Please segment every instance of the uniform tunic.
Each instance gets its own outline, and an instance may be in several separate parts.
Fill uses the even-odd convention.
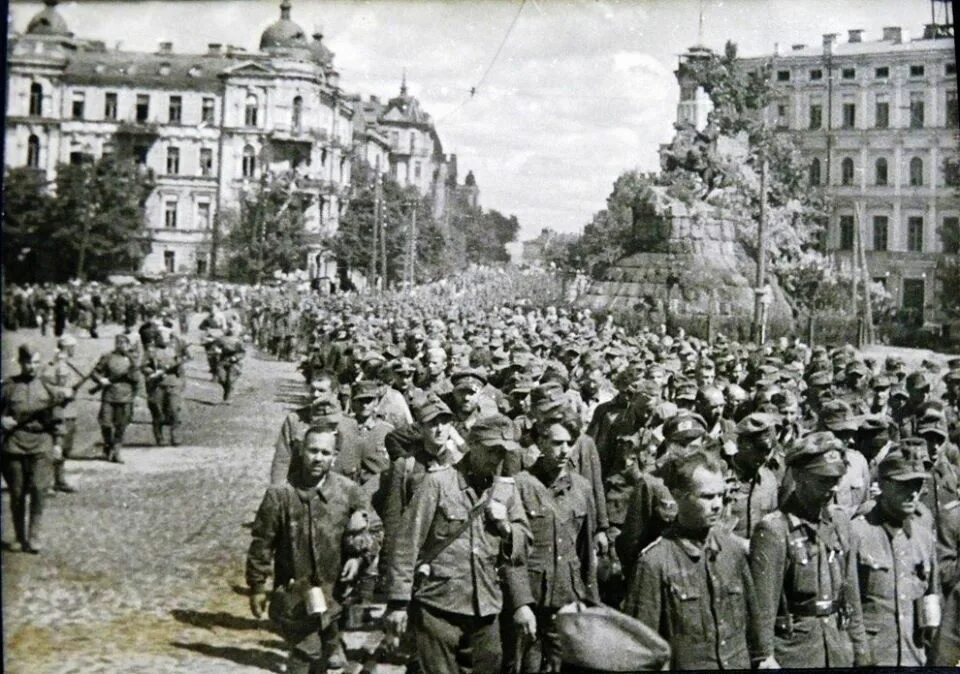
[[[874,663],[880,666],[922,666],[926,659],[922,644],[915,642],[916,604],[925,594],[935,594],[940,590],[933,534],[915,518],[908,519],[902,528],[896,528],[884,520],[878,507],[870,512],[854,519],[851,526],[857,540],[857,560],[860,594],[865,629],[871,644]]]
[[[624,606],[624,611],[657,630],[671,644],[671,669],[749,669],[752,659],[760,656],[759,639],[760,625],[752,578],[746,554],[742,546],[730,534],[717,530],[711,531],[704,543],[697,543],[674,526],[641,553]]]

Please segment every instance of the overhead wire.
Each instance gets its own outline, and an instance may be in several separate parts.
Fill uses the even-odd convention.
[[[521,0],[520,4],[500,43],[479,81],[468,91],[468,95],[452,110],[441,117],[437,122],[442,122],[458,112],[461,109],[474,97],[482,85],[486,80],[493,67],[497,61],[518,20],[527,0]]]

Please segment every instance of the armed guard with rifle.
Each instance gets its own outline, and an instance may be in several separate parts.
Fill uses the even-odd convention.
[[[178,446],[177,430],[181,422],[182,397],[184,388],[184,365],[190,357],[188,345],[172,334],[168,337],[160,332],[146,349],[141,369],[143,375],[155,442],[158,446],[164,443],[164,427],[169,427],[169,441],[172,446]]]
[[[223,389],[223,401],[228,402],[235,383],[241,372],[241,365],[245,352],[245,348],[239,333],[239,326],[230,321],[225,327],[223,336],[217,338],[215,343],[218,354],[218,361],[216,369],[216,379]]]
[[[122,463],[119,452],[126,429],[132,420],[134,399],[141,375],[137,360],[131,353],[130,339],[122,333],[115,337],[115,348],[100,358],[92,374],[97,384],[90,390],[91,394],[101,393],[101,404],[98,420],[101,430],[105,459],[117,463]]]

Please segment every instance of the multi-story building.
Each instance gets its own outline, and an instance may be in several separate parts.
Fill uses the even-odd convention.
[[[839,265],[852,265],[857,227],[862,234],[869,272],[874,280],[884,284],[899,306],[931,316],[937,305],[938,281],[935,273],[940,256],[959,253],[942,232],[957,228],[960,211],[960,171],[958,161],[958,133],[960,129],[954,40],[937,25],[927,25],[920,39],[909,39],[899,27],[886,27],[878,40],[867,40],[863,30],[850,30],[845,42],[828,33],[818,46],[793,45],[790,50],[742,60],[743,68],[752,69],[768,66],[777,93],[768,117],[778,129],[795,134],[808,167],[808,184],[825,189],[833,204],[826,243]]]
[[[291,18],[291,1],[281,0],[281,18],[263,31],[257,52],[211,43],[206,54],[177,54],[171,42],[161,42],[155,54],[112,50],[100,42],[75,37],[56,8],[56,0],[47,0],[46,7],[30,21],[24,34],[12,36],[9,42],[5,165],[9,167],[27,166],[43,171],[48,180],[54,180],[59,163],[82,162],[111,153],[131,155],[154,175],[157,185],[146,204],[146,219],[150,244],[141,272],[205,274],[222,258],[223,214],[236,207],[241,192],[254,189],[265,172],[294,172],[297,188],[313,196],[305,218],[310,241],[306,265],[312,277],[336,278],[334,259],[320,242],[335,231],[349,196],[352,160],[360,158],[434,198],[435,214],[442,215],[446,194],[446,161],[434,123],[402,84],[400,96],[383,105],[374,97],[368,103],[341,90],[332,55],[319,33],[309,36]]]

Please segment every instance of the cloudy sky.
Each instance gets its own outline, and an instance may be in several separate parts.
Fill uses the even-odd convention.
[[[627,169],[656,170],[658,145],[671,139],[678,89],[673,75],[678,55],[698,40],[698,17],[703,9],[702,43],[719,50],[728,38],[736,41],[743,56],[770,53],[777,42],[786,49],[793,43],[820,44],[823,33],[865,28],[865,40],[879,39],[882,26],[901,25],[916,37],[931,15],[927,0],[464,0],[293,0],[292,18],[309,32],[319,27],[333,52],[344,89],[365,95],[395,96],[405,68],[410,90],[433,116],[446,152],[457,154],[462,175],[472,168],[479,184],[483,206],[519,216],[525,238],[535,236],[543,226],[567,232],[577,232],[605,202],[615,178]],[[177,52],[203,52],[210,41],[256,49],[261,31],[279,16],[279,0],[157,0],[113,1],[85,0],[60,3],[61,13],[77,36],[100,39],[128,50],[155,50],[159,41],[171,40]],[[23,30],[42,2],[15,2],[10,6],[15,30]]]

